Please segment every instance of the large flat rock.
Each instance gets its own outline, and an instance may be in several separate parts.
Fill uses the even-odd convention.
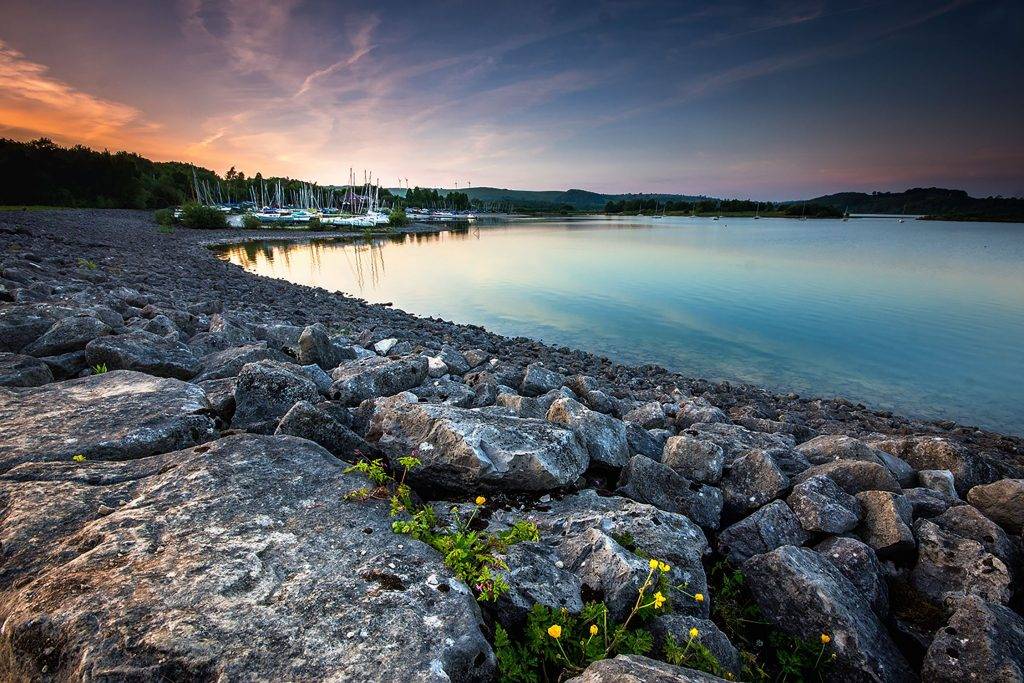
[[[90,460],[123,460],[172,451],[209,440],[214,437],[213,420],[209,417],[210,407],[202,388],[174,379],[160,378],[132,371],[112,371],[107,373],[37,387],[0,390],[0,471],[5,471],[19,463],[29,461],[69,460],[80,453]]]
[[[0,477],[0,498],[6,505],[0,539],[0,621],[18,664],[32,672],[44,671],[55,680],[298,680],[489,681],[494,673],[494,657],[482,634],[480,610],[464,585],[452,579],[438,555],[422,543],[392,533],[386,502],[346,502],[343,493],[368,483],[359,475],[342,473],[345,465],[311,441],[285,436],[234,435],[203,446],[126,462],[27,463]]]

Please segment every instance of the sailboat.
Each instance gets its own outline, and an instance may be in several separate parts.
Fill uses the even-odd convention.
[[[760,204],[759,201],[756,207],[754,219],[757,220],[760,218],[759,215],[759,210]]]
[[[656,202],[656,204],[655,211],[651,218],[658,219],[663,218],[663,214],[658,214],[658,210],[660,205],[660,202]]]

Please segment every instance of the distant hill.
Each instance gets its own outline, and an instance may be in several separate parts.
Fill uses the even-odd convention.
[[[521,208],[541,210],[562,208],[567,206],[580,211],[593,211],[602,210],[609,201],[636,200],[649,200],[661,202],[688,202],[706,199],[707,197],[676,194],[653,194],[649,193],[631,194],[604,194],[578,189],[543,191],[533,191],[486,187],[471,187],[456,190],[468,195],[470,199],[497,205],[510,205],[516,208]],[[404,196],[406,190],[399,188],[388,188],[391,193]],[[444,193],[457,191],[452,189],[437,188],[439,193]]]
[[[969,196],[964,190],[933,188],[914,188],[901,192],[875,192],[871,193],[847,192],[823,196],[808,200],[813,203],[829,205],[841,211],[847,210],[851,213],[869,213],[922,215],[963,220],[980,220],[985,219],[1015,221],[1024,221],[1024,198],[1009,198],[997,197],[977,198]]]

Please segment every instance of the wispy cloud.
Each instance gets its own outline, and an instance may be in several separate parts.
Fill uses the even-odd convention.
[[[73,130],[75,136],[87,142],[106,141],[116,133],[154,132],[157,127],[145,120],[141,112],[132,106],[93,95],[52,76],[46,66],[30,60],[0,39],[0,125],[29,131],[42,135],[64,134]]]

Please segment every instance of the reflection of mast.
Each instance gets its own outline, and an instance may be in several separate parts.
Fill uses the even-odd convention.
[[[342,252],[345,256],[357,285],[361,292],[365,287],[365,268],[363,262],[364,253],[368,254],[370,260],[369,267],[372,287],[377,287],[380,283],[381,277],[386,274],[383,253],[382,244],[374,241],[363,244],[353,244],[354,261],[348,258],[347,248],[343,245]]]

